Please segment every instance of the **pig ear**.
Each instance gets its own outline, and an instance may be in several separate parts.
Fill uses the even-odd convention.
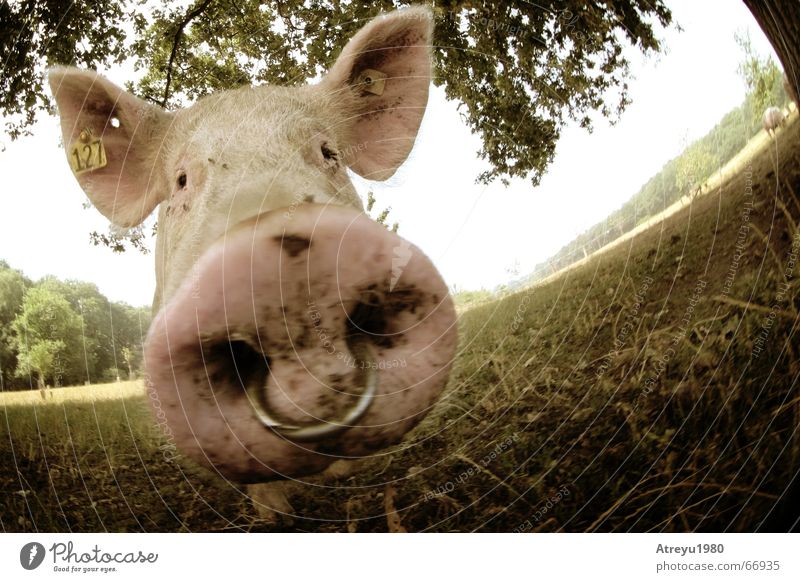
[[[159,107],[138,99],[94,72],[59,66],[49,71],[49,83],[59,110],[64,145],[68,158],[73,155],[71,151],[75,144],[80,143],[82,131],[92,141],[99,139],[102,144],[107,162],[105,166],[76,173],[76,178],[96,208],[117,226],[130,227],[141,223],[164,198],[168,191],[163,177],[156,169],[156,159],[171,115]]]
[[[390,177],[407,157],[413,146],[427,102],[431,71],[431,47],[433,20],[430,11],[425,8],[412,8],[377,17],[358,32],[347,44],[321,85],[329,91],[342,92],[353,100],[347,111],[351,123],[349,141],[345,150],[345,160],[353,171],[368,179],[384,180]]]

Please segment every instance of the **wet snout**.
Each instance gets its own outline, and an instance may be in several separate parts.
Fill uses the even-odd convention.
[[[456,346],[455,312],[446,286],[431,262],[414,246],[357,211],[343,207],[310,204],[267,212],[236,226],[203,254],[188,277],[153,321],[145,348],[150,398],[166,434],[183,453],[235,480],[256,481],[319,472],[338,458],[365,456],[397,441],[429,411],[445,385]]]

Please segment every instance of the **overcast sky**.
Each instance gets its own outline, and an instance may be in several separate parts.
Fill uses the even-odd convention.
[[[690,142],[708,132],[724,114],[744,100],[744,87],[735,70],[742,54],[734,41],[734,31],[748,29],[758,52],[773,54],[769,45],[742,1],[667,1],[684,32],[669,29],[662,34],[668,52],[651,59],[635,58],[632,69],[636,78],[630,82],[631,104],[616,127],[598,123],[592,135],[578,128],[567,128],[558,145],[556,158],[539,187],[533,189],[528,181],[516,180],[508,187],[475,185],[474,179],[483,168],[475,155],[480,143],[460,120],[455,103],[445,101],[442,90],[434,89],[412,157],[387,184],[356,183],[362,195],[372,186],[378,200],[376,209],[391,206],[390,220],[400,222],[400,233],[429,254],[449,284],[462,289],[489,289],[512,278],[507,271],[518,261],[520,274],[528,272],[590,226],[598,222],[636,193],[642,184]],[[110,299],[149,306],[155,285],[153,256],[131,251],[118,255],[89,243],[89,231],[106,232],[107,222],[93,209],[82,209],[85,197],[74,179],[60,147],[57,119],[44,117],[35,127],[33,136],[13,142],[0,135],[5,151],[0,154],[0,257],[36,280],[46,274],[95,282]],[[128,80],[126,70],[110,71],[108,76],[120,85]]]

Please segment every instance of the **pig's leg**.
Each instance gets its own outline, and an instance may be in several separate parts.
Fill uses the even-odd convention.
[[[365,463],[363,460],[337,460],[328,467],[324,472],[307,480],[308,484],[297,481],[280,481],[247,485],[246,491],[253,503],[259,518],[268,524],[274,525],[291,523],[294,509],[291,503],[291,498],[307,491],[317,483],[324,484],[349,477],[359,472]]]
[[[260,519],[271,525],[277,525],[285,521],[290,521],[294,510],[288,498],[300,491],[300,487],[295,482],[270,482],[248,485],[246,489]]]

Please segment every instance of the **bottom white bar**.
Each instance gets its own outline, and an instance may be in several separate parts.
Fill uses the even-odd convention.
[[[120,581],[150,579],[159,580],[174,575],[198,574],[205,578],[216,576],[255,576],[264,580],[298,580],[407,582],[411,577],[427,580],[443,577],[448,579],[492,581],[510,579],[540,580],[549,575],[569,578],[628,580],[800,580],[798,553],[800,539],[796,535],[772,534],[416,534],[404,535],[344,534],[0,534],[0,572],[5,580],[96,579]]]

